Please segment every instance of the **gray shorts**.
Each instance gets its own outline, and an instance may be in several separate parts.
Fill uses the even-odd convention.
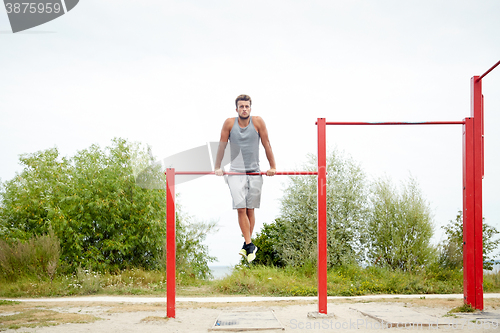
[[[233,201],[233,209],[243,208],[247,208],[251,209],[260,207],[261,192],[263,181],[263,177],[260,175],[228,175],[227,181],[231,194]]]

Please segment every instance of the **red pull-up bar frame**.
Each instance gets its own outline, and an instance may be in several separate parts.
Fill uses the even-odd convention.
[[[316,124],[318,127],[318,296],[319,300],[318,305],[319,309],[319,313],[327,314],[327,253],[326,238],[327,222],[326,205],[327,200],[326,191],[326,125],[458,125],[465,125],[466,121],[442,121],[420,122],[327,122],[325,118],[318,118]]]
[[[167,301],[166,299],[167,315],[168,318],[175,318],[176,281],[176,240],[175,217],[175,175],[214,175],[214,171],[177,171],[173,168],[168,168],[166,171],[166,285]],[[315,171],[279,171],[274,174],[277,175],[287,175],[291,176],[296,175],[316,175],[319,173]],[[247,173],[227,172],[223,173],[227,175],[266,175],[266,172]],[[326,279],[325,281],[325,288],[326,286]]]
[[[500,64],[500,60],[481,76],[472,76],[471,81],[471,116],[466,118],[462,121],[405,122],[326,122],[323,117],[318,119],[318,136],[324,135],[324,130],[319,128],[328,125],[435,125],[462,124],[463,128],[463,244],[464,303],[480,310],[484,310],[483,287],[483,255],[482,212],[483,208],[482,201],[482,180],[484,176],[484,97],[482,93],[482,79]],[[318,164],[318,171],[325,166]],[[318,225],[325,223],[318,218]],[[318,161],[320,161],[320,154],[324,154],[318,151]],[[325,141],[322,137],[319,141]]]
[[[333,125],[452,125],[459,124],[463,126],[463,204],[464,224],[463,228],[464,240],[464,302],[477,309],[483,310],[483,269],[482,246],[482,178],[484,174],[483,115],[482,98],[476,101],[473,96],[472,113],[473,117],[466,118],[462,121],[407,122],[327,122],[318,120],[318,126]],[[472,80],[474,97],[480,95],[480,81],[475,76]],[[318,164],[318,171],[322,166]],[[318,220],[319,224],[324,223]]]

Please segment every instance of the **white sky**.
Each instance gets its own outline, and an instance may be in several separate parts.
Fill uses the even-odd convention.
[[[461,120],[470,115],[470,78],[483,73],[500,59],[500,4],[497,0],[459,1],[359,1],[259,1],[174,1],[84,0],[63,17],[23,33],[11,34],[6,12],[0,9],[0,179],[6,181],[19,172],[18,155],[57,146],[63,155],[70,155],[93,144],[110,145],[112,137],[121,137],[151,145],[155,156],[162,158],[218,139],[224,118],[235,116],[234,98],[241,93],[252,95],[254,115],[262,116],[268,127],[279,170],[289,170],[301,166],[307,153],[316,153],[316,118],[325,116],[328,121],[412,121]],[[327,144],[351,154],[371,177],[387,175],[397,183],[411,175],[417,178],[434,211],[436,226],[435,243],[441,239],[439,227],[451,220],[462,207],[462,131],[459,125],[444,126],[388,127],[327,127]],[[178,186],[184,210],[199,220],[219,220],[220,231],[207,239],[211,254],[219,258],[219,265],[236,264],[242,240],[228,190],[222,179],[204,178]],[[498,204],[500,131],[493,129],[500,121],[500,69],[496,69],[482,81],[485,100],[485,150],[484,213],[487,223],[500,229],[500,209]],[[271,222],[279,213],[279,199],[285,177],[265,178],[262,207],[257,213],[257,232],[264,222]],[[261,159],[263,170],[269,166],[263,154]]]

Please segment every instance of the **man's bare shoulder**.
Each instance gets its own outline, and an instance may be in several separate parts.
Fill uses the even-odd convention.
[[[233,127],[235,120],[234,116],[233,118],[228,118],[224,121],[223,128],[224,129],[229,130]]]
[[[258,116],[254,116],[253,115],[252,120],[255,126],[260,127],[264,126],[265,128],[265,123],[262,117]]]
[[[233,117],[229,118],[227,118],[224,122],[225,126],[227,124],[232,124],[230,125],[234,124],[235,120],[235,118]]]

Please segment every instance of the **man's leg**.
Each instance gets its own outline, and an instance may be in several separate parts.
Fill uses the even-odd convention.
[[[251,239],[253,232],[255,224],[255,218],[254,209],[240,208],[242,209],[237,209],[238,213],[238,220],[240,227],[241,230],[245,240],[246,245],[247,244],[251,243]]]
[[[250,238],[252,237],[255,224],[255,216],[254,209],[247,208],[247,215],[249,220],[250,230]]]
[[[252,233],[255,225],[255,218],[254,209],[241,208],[243,209],[238,209],[238,219],[241,230],[245,239],[245,244],[240,252],[240,254],[246,257],[249,263],[255,259],[255,253],[257,252],[258,248],[252,243],[251,238]]]
[[[246,245],[247,244],[251,243],[251,229],[253,232],[253,228],[255,223],[255,219],[253,217],[253,225],[251,222],[248,215],[247,214],[247,209],[245,208],[239,208],[237,209],[238,213],[238,220],[241,231],[245,240]]]

